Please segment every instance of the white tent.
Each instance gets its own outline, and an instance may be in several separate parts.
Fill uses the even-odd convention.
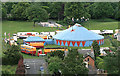
[[[100,34],[102,32],[99,30],[89,30],[95,33]]]
[[[44,27],[61,27],[63,26],[57,23],[53,23],[45,22],[41,22],[37,24]]]
[[[117,38],[118,41],[120,41],[120,30],[119,30]]]

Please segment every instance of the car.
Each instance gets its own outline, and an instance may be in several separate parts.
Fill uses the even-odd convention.
[[[30,69],[30,66],[29,65],[25,65],[26,70],[27,69]]]
[[[117,39],[118,33],[115,33],[114,35],[114,39]]]
[[[41,66],[40,69],[41,72],[45,71],[44,70],[43,66]]]

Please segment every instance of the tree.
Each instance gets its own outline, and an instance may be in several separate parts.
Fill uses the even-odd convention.
[[[120,20],[120,14],[119,16],[120,12],[120,2],[116,5],[117,7],[115,9],[114,14],[114,18],[118,20]]]
[[[3,6],[2,11],[2,19],[6,18],[7,16],[7,12],[5,8]]]
[[[20,2],[16,4],[13,4],[12,6],[11,15],[13,19],[18,20],[26,20],[27,19],[27,15],[26,17],[25,12],[26,8],[30,6],[30,3],[26,2]]]
[[[18,49],[13,46],[12,45],[10,49],[9,47],[6,51],[3,51],[2,64],[5,65],[11,65],[18,64],[18,62],[20,58],[21,55],[19,54]]]
[[[32,20],[34,23],[33,27],[34,26],[35,28],[35,22],[45,21],[48,20],[48,14],[46,10],[42,8],[35,4],[33,5],[32,5],[26,9],[26,14],[29,20]]]
[[[7,70],[2,70],[2,75],[0,76],[9,76],[11,73]]]
[[[114,10],[110,3],[106,2],[99,2],[92,4],[90,8],[90,13],[93,19],[94,18],[96,19],[108,17],[112,17],[113,15]]]
[[[90,17],[89,11],[86,5],[88,4],[77,2],[70,2],[65,4],[65,8],[64,15],[65,15],[67,19],[72,19],[74,16],[75,19],[80,18],[80,20],[82,16],[83,17],[84,15],[85,18]]]
[[[88,74],[88,70],[85,66],[85,63],[83,61],[83,55],[79,54],[77,50],[78,49],[71,49],[73,50],[69,51],[69,55],[68,53],[67,57],[64,58],[63,63],[61,69],[63,75],[66,74],[80,75],[80,74],[84,75],[82,74]]]
[[[95,61],[97,68],[102,69],[104,69],[104,60],[102,58],[98,57],[97,56]]]
[[[54,51],[53,50],[50,54],[49,52],[50,57],[58,56],[59,58],[64,59],[64,51],[58,50]]]
[[[10,14],[12,9],[12,7],[14,4],[18,4],[14,2],[4,2],[6,3],[2,3],[2,7],[6,8],[7,12],[7,14]]]
[[[118,56],[119,54],[120,53],[116,52],[116,55],[112,55],[112,54],[104,58],[104,65],[105,65],[104,69],[107,70],[108,73],[111,74],[119,74],[119,58],[118,57],[120,57],[120,56]]]
[[[98,41],[94,41],[92,44],[95,56],[95,60],[96,58],[96,57],[100,55],[100,48],[97,42]]]
[[[48,70],[49,69],[51,74],[58,74],[59,71],[61,67],[62,61],[59,57],[55,56],[50,58],[48,64],[49,62],[48,66]]]
[[[59,19],[57,20],[62,19],[64,18],[64,3],[60,2],[53,2],[50,7],[49,9],[51,9],[50,14],[50,18],[55,19]]]

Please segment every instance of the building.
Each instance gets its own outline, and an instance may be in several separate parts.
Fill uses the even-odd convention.
[[[89,49],[78,49],[78,52],[81,54],[83,54],[84,60],[83,60],[86,64],[87,62],[87,67],[93,69],[95,69],[95,59],[94,55],[93,48]]]

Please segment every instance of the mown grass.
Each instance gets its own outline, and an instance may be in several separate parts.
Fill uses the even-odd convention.
[[[4,39],[4,32],[8,33],[6,34],[10,33],[12,37],[13,32],[14,33],[21,32],[29,32],[33,31],[36,32],[40,32],[38,33],[42,32],[47,31],[45,32],[51,31],[55,31],[60,29],[58,28],[44,27],[42,27],[38,25],[35,26],[37,27],[33,27],[33,22],[21,21],[3,21],[2,24],[2,36]],[[118,21],[111,19],[104,19],[104,21],[101,19],[97,20],[90,20],[87,22],[82,23],[83,26],[88,29],[93,30],[105,30],[103,29],[110,30],[114,30],[118,28]],[[110,47],[111,45],[110,46],[110,41],[109,39],[105,39],[104,41],[104,45],[101,45],[101,47]],[[21,53],[24,57],[25,58],[40,58],[36,56],[32,56],[25,54]],[[85,49],[90,49],[90,47],[67,47],[70,48],[77,48],[82,49],[80,48]],[[62,47],[64,46],[52,45],[47,45],[44,47]],[[23,41],[20,39],[18,39],[18,42],[22,43]],[[64,25],[63,29],[67,28],[65,26]],[[116,40],[115,38],[114,40]]]
[[[32,32],[30,31],[36,32],[40,32],[38,33],[43,32],[49,32],[59,30],[59,28],[51,27],[42,27],[36,24],[36,25],[37,26],[33,27],[33,22],[21,21],[3,21],[2,24],[2,37],[3,37],[5,31],[8,35],[9,32],[11,35],[11,37],[13,33],[22,32]],[[65,27],[62,28],[65,29]]]
[[[115,29],[118,29],[118,21],[117,20],[109,19],[105,19],[104,21],[100,19],[101,20],[90,20],[86,22],[85,21],[82,25],[90,30],[111,30],[115,31]]]

